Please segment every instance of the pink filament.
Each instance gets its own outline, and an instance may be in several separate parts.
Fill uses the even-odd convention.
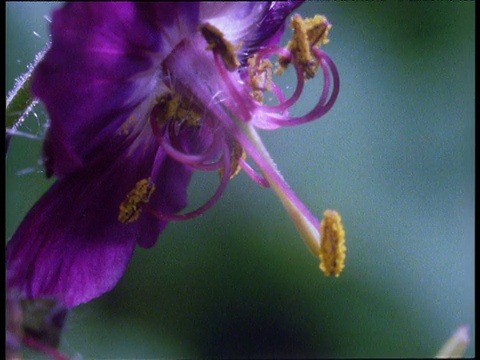
[[[217,170],[220,168],[222,163],[217,155],[220,147],[223,141],[220,137],[219,132],[216,132],[213,140],[208,148],[203,153],[197,154],[188,154],[181,150],[176,149],[172,144],[171,139],[173,135],[169,128],[174,121],[172,121],[165,126],[164,135],[157,122],[152,116],[150,119],[152,130],[159,144],[170,157],[182,163],[197,169],[206,171]]]
[[[278,86],[276,84],[272,84],[272,91],[279,100],[279,105],[263,105],[259,107],[264,111],[269,112],[281,112],[286,110],[296,103],[302,93],[305,81],[301,68],[295,64],[295,66],[297,77],[297,84],[294,92],[289,99],[285,100],[285,97]],[[257,61],[255,65],[258,66],[261,60],[266,57],[272,55],[277,54],[286,58],[289,59],[292,57],[290,51],[284,48],[277,47],[273,47],[264,49],[259,52],[257,57]]]
[[[245,160],[241,158],[239,162],[242,168],[249,177],[254,181],[261,186],[266,188],[270,187],[270,185],[268,181],[260,174],[253,169]]]
[[[181,221],[191,219],[196,217],[202,214],[212,207],[219,199],[223,193],[227,185],[230,178],[231,172],[231,167],[230,152],[227,145],[225,143],[224,146],[223,153],[221,157],[223,161],[223,172],[220,183],[212,197],[205,203],[200,207],[193,211],[183,214],[170,214],[156,210],[147,205],[144,205],[144,209],[151,214],[156,217],[162,220],[169,221]]]
[[[324,84],[321,96],[315,107],[310,112],[303,116],[299,117],[280,116],[277,114],[271,114],[268,116],[266,121],[279,126],[293,126],[312,121],[322,116],[329,111],[335,102],[339,92],[340,81],[338,72],[334,63],[323,51],[313,48],[313,51],[322,68],[324,79]],[[333,82],[333,88],[330,94],[330,83],[331,85],[330,72]],[[303,73],[299,76],[303,77]]]

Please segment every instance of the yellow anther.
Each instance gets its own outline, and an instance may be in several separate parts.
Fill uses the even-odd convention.
[[[344,268],[347,249],[345,243],[345,232],[342,224],[340,215],[335,210],[326,210],[324,213],[324,217],[320,225],[321,240],[319,256],[321,261],[320,268],[325,274],[327,276],[334,275],[338,277]]]
[[[119,133],[120,133],[124,135],[129,135],[133,128],[134,128],[135,122],[135,118],[133,115],[129,117],[128,120],[123,123],[120,129]]]
[[[238,58],[234,51],[239,50],[225,38],[223,33],[218,29],[214,26],[209,23],[206,23],[199,28],[203,36],[209,45],[207,46],[206,50],[212,50],[215,52],[220,54],[224,62],[227,69],[231,71],[237,69],[240,65]]]
[[[237,175],[238,175],[241,170],[240,159],[246,159],[246,153],[242,146],[237,142],[235,142],[231,150],[230,157],[231,164],[230,167],[231,169],[230,174],[230,178],[228,179],[231,179]],[[218,171],[220,177],[223,177],[224,172],[224,168],[220,168]]]
[[[292,40],[288,43],[287,47],[290,51],[295,62],[300,65],[307,79],[314,77],[318,68],[318,62],[312,53],[311,48],[314,47],[318,47],[329,42],[328,35],[331,28],[331,25],[324,16],[316,15],[312,18],[302,19],[301,15],[296,15],[292,18],[291,25],[293,32]],[[291,60],[284,57],[280,57],[279,62],[280,68],[277,72],[277,74],[281,74],[287,67]]]
[[[311,47],[319,47],[329,42],[328,36],[332,26],[324,16],[316,15],[312,18],[307,18],[303,20],[304,25],[307,30],[307,35],[308,41]]]
[[[171,120],[180,122],[181,123],[185,123],[190,126],[198,126],[201,120],[201,116],[191,108],[191,104],[188,102],[184,102],[180,96],[168,93],[157,99],[157,104],[160,110],[157,116],[157,120],[160,126]]]
[[[152,194],[155,190],[155,186],[150,179],[142,179],[136,183],[134,189],[129,192],[126,197],[125,201],[122,202],[119,208],[119,212],[118,219],[121,223],[130,223],[135,221],[139,218],[141,211],[141,203],[148,203]]]
[[[258,102],[263,103],[263,91],[271,91],[272,79],[272,70],[273,66],[270,60],[266,59],[262,59],[257,65],[257,54],[247,60],[249,65],[248,72],[251,86],[253,90],[252,95]]]

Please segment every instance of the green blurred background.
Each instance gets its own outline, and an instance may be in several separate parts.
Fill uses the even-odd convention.
[[[69,316],[61,347],[68,354],[80,353],[84,358],[316,357],[432,357],[458,326],[468,324],[474,339],[474,148],[475,2],[310,2],[297,9],[303,15],[325,14],[333,25],[326,51],[338,66],[341,77],[341,91],[335,107],[322,119],[306,125],[261,134],[286,179],[319,217],[326,207],[341,211],[347,233],[347,266],[339,279],[325,277],[318,269],[317,260],[309,253],[272,190],[260,188],[242,173],[231,182],[223,198],[205,215],[187,222],[171,224],[152,250],[138,248],[125,276],[113,292],[75,309]],[[40,161],[41,140],[14,137],[6,163],[6,239],[11,236],[27,211],[53,181],[46,181]],[[58,3],[12,3],[7,3],[7,92],[48,39],[48,14]],[[197,205],[215,188],[216,175],[198,175],[190,196]],[[18,130],[40,137],[45,133],[45,115],[41,107]],[[475,356],[475,343],[470,344],[466,356]]]

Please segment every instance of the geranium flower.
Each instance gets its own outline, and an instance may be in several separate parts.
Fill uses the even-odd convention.
[[[51,47],[34,74],[32,92],[45,104],[51,120],[44,144],[44,160],[48,176],[54,175],[59,178],[27,215],[7,246],[7,287],[19,289],[26,298],[53,297],[70,307],[86,302],[112,289],[122,276],[137,244],[146,248],[152,247],[168,222],[189,219],[205,212],[219,199],[230,179],[242,169],[259,185],[273,188],[288,211],[306,243],[323,261],[322,269],[325,273],[338,275],[342,269],[345,249],[340,218],[336,212],[327,210],[325,221],[321,223],[296,196],[280,174],[257,133],[257,129],[270,130],[309,122],[323,115],[334,105],[339,89],[339,77],[333,61],[318,47],[326,42],[331,25],[322,15],[306,20],[297,15],[292,18],[293,38],[286,48],[278,47],[288,16],[301,2],[261,2],[187,3],[85,2],[67,4],[53,14]],[[181,214],[187,203],[187,188],[195,170],[217,172],[221,175],[218,188],[211,198],[197,210]],[[297,117],[289,115],[289,110],[300,97],[306,80],[318,73],[324,78],[323,88],[318,91],[318,103],[305,115]],[[273,66],[269,59],[278,57],[279,73],[289,65],[295,68],[297,76],[296,90],[288,99],[273,81]],[[271,94],[277,101],[269,104],[263,102],[264,94]],[[259,172],[250,166],[248,161],[254,161]]]

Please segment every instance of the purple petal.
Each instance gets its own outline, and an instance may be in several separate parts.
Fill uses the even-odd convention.
[[[136,153],[130,155],[118,154],[117,159],[109,158],[112,163],[108,168],[102,162],[78,172],[69,174],[56,182],[30,211],[7,246],[7,287],[12,288],[20,288],[27,298],[46,297],[54,297],[70,308],[99,296],[113,288],[123,274],[132,255],[136,243],[146,247],[153,245],[166,224],[144,211],[137,221],[127,224],[118,222],[119,207],[138,180],[149,177],[156,149],[153,145],[149,151],[143,158]],[[163,211],[177,212],[186,205],[186,189],[191,173],[180,164],[165,156],[157,156],[159,168],[155,181],[157,188],[148,205]]]
[[[189,4],[141,3],[122,2],[114,3],[68,3],[53,14],[51,48],[35,72],[32,87],[33,94],[42,100],[47,108],[51,121],[44,152],[45,160],[49,174],[61,175],[78,169],[98,157],[98,150],[129,118],[133,110],[143,103],[148,102],[155,96],[159,86],[153,56],[157,62],[169,53],[173,47],[196,26],[197,7]]]
[[[145,51],[157,51],[159,47],[158,39],[153,36],[148,25],[138,15],[131,3],[69,3],[54,13],[52,25],[52,46],[35,72],[32,87],[33,93],[45,103],[51,119],[51,125],[46,144],[45,153],[49,173],[61,174],[78,169],[92,155],[87,149],[104,140],[103,129],[110,129],[110,137],[128,117],[128,111],[133,107],[127,101],[135,89],[134,82],[130,78],[140,72],[145,71],[153,65]]]
[[[258,30],[250,32],[244,39],[244,49],[246,49],[247,55],[249,55],[260,47],[270,45],[277,45],[279,42],[284,31],[285,23],[286,18],[298,7],[303,4],[303,1],[272,1],[265,15],[257,25],[253,28]]]
[[[202,22],[208,22],[215,26],[222,31],[227,39],[235,45],[241,45],[241,59],[246,59],[249,55],[260,47],[268,44],[271,45],[278,43],[283,32],[285,24],[285,20],[291,12],[303,3],[303,1],[265,2],[241,2],[222,2],[213,4],[206,2],[202,2],[200,6],[200,17]]]
[[[198,30],[199,16],[203,16],[202,21],[211,21],[235,41],[244,44],[241,53],[247,54],[263,44],[278,40],[285,19],[292,10],[299,6],[302,2],[255,2],[199,3],[188,3],[178,2],[174,3],[94,2],[68,3],[54,13],[52,25],[52,46],[35,72],[31,92],[46,104],[51,121],[44,148],[44,155],[48,175],[60,175],[77,170],[99,156],[100,150],[130,117],[133,111],[143,103],[151,103],[156,95],[164,89],[157,73],[160,63],[183,38],[190,38]]]

